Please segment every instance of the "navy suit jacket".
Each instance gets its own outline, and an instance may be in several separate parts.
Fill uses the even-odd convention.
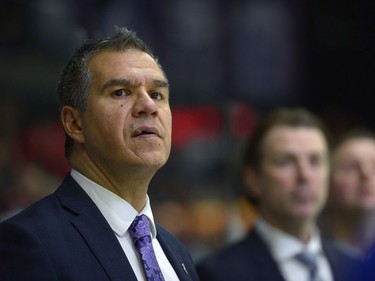
[[[285,281],[275,261],[271,255],[270,251],[266,245],[254,229],[245,239],[227,247],[218,253],[212,255],[201,262],[197,266],[198,275],[201,281]],[[340,281],[351,280],[358,269],[360,264],[358,260],[348,257],[332,244],[323,240],[323,249],[327,257],[333,273],[335,281]]]
[[[70,175],[67,175],[62,183],[55,193],[41,200],[19,214],[0,224],[0,280],[4,281],[9,280],[15,281],[22,280],[78,280],[103,281],[107,280],[136,281],[136,277],[118,241],[109,225],[97,207],[89,197]],[[197,281],[198,277],[190,255],[184,246],[171,234],[159,225],[157,225],[157,238],[167,257],[181,281]]]
[[[372,247],[366,255],[362,265],[360,275],[356,281],[374,281],[375,279],[375,245],[372,246]]]

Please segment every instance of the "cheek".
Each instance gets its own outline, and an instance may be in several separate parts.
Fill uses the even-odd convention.
[[[336,194],[341,194],[339,193],[346,194],[350,194],[354,192],[358,183],[356,177],[351,176],[348,174],[346,175],[342,174],[338,176],[333,178],[332,187]]]
[[[285,190],[285,191],[291,188],[295,185],[297,178],[293,170],[291,169],[285,169],[281,170],[274,170],[269,173],[268,177],[271,185],[278,189],[279,190]]]
[[[165,137],[169,146],[171,146],[172,132],[172,117],[170,111],[163,111],[163,114],[161,115],[159,120],[162,125],[164,131]]]
[[[263,196],[263,200],[272,202],[276,201],[280,201],[283,197],[285,197],[288,192],[290,186],[292,186],[290,179],[284,175],[280,175],[276,173],[270,173],[272,174],[265,175],[261,181],[261,188],[260,192],[262,198]]]
[[[96,108],[96,112],[91,111],[89,117],[90,115],[90,123],[89,125],[93,134],[96,138],[100,138],[100,135],[103,139],[103,141],[108,142],[111,138],[115,138],[123,136],[123,125],[124,119],[122,115],[120,110],[110,109],[112,108],[107,108],[105,111],[103,107],[101,108]]]
[[[353,182],[343,181],[340,180],[333,183],[331,189],[332,187],[331,194],[332,200],[337,202],[339,203],[350,202],[354,200],[356,196],[356,188],[354,183]]]
[[[325,188],[323,188],[325,193],[328,194],[329,184],[330,186],[329,171],[327,170],[325,171],[324,171],[320,174],[318,178],[320,179],[318,184],[319,186],[323,186]]]
[[[170,110],[166,109],[164,110],[163,110],[161,115],[160,116],[160,122],[163,124],[164,128],[170,132],[171,132],[172,128],[172,115]]]

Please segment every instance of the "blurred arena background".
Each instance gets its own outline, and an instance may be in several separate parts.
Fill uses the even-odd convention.
[[[172,1],[118,0],[0,0],[0,219],[4,219],[54,190],[68,169],[63,153],[64,134],[60,126],[55,89],[61,69],[74,50],[87,38],[113,34],[114,26],[124,26],[132,29],[151,46],[164,68],[171,83],[171,103],[173,115],[173,148],[170,159],[153,181],[150,191],[154,212],[159,222],[177,235],[190,249],[196,261],[213,250],[239,238],[251,224],[254,213],[244,197],[239,174],[242,144],[264,112],[279,106],[300,105],[311,109],[325,120],[335,135],[353,126],[362,125],[375,129],[374,103],[372,97],[375,93],[374,80],[375,53],[374,43],[375,27],[373,17],[375,10],[373,1],[230,0],[176,0]]]

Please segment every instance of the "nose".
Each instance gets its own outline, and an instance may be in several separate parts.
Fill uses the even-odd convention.
[[[152,99],[148,92],[146,90],[142,89],[138,91],[137,92],[135,96],[135,101],[133,109],[133,114],[135,117],[150,116],[156,116],[158,112],[158,108],[156,104],[154,99]]]
[[[360,165],[360,169],[359,167],[361,178],[363,180],[368,180],[373,174],[374,176],[374,169],[373,165],[372,165],[368,163],[362,163],[364,164]]]
[[[309,164],[305,161],[299,161],[297,165],[297,170],[298,178],[300,182],[306,182],[311,174],[311,168]]]

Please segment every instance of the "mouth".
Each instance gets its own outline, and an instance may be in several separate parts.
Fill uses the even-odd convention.
[[[294,192],[294,198],[299,201],[305,202],[309,201],[314,200],[315,194],[310,190],[306,188],[302,188],[304,189],[299,189]]]
[[[132,137],[147,136],[156,136],[160,137],[160,135],[158,131],[155,127],[139,127],[134,130]]]

